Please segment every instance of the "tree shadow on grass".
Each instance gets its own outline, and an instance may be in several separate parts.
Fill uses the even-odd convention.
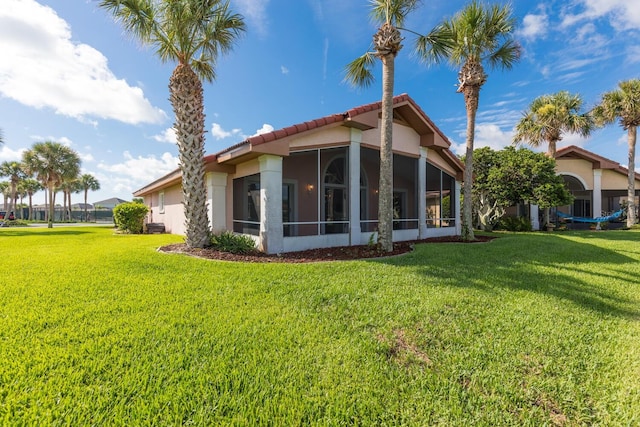
[[[625,271],[624,266],[636,266],[639,259],[585,241],[579,242],[556,234],[535,234],[507,235],[485,244],[440,244],[418,245],[415,252],[407,256],[395,259],[372,261],[398,266],[415,267],[419,273],[429,277],[435,286],[448,286],[479,289],[488,292],[499,292],[501,288],[526,291],[552,296],[601,313],[635,319],[640,318],[640,309],[635,301],[617,291],[621,287],[612,285],[621,284],[626,288],[639,285],[631,273],[620,274]]]

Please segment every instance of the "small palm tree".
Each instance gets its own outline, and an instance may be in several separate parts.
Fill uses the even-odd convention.
[[[551,158],[555,158],[557,145],[565,133],[576,133],[583,137],[588,137],[594,128],[594,123],[590,114],[581,111],[583,102],[579,94],[571,94],[565,90],[554,94],[543,95],[535,99],[516,126],[516,132],[513,138],[514,144],[527,143],[535,148],[547,143],[547,155]],[[550,210],[547,206],[544,210],[544,225],[550,225]]]
[[[98,180],[94,176],[90,174],[83,174],[80,178],[80,183],[81,187],[84,192],[84,221],[87,221],[88,216],[87,215],[87,209],[88,191],[96,191],[100,190],[100,184]]]
[[[467,241],[474,240],[472,213],[473,157],[476,114],[478,109],[480,90],[488,78],[483,63],[485,63],[491,68],[511,69],[519,59],[521,50],[519,45],[513,38],[515,20],[510,5],[484,5],[474,0],[452,18],[443,22],[427,36],[418,37],[416,49],[419,56],[425,63],[438,63],[446,59],[452,66],[459,67],[458,80],[458,91],[464,95],[467,118],[462,234],[463,239]],[[434,49],[430,39],[440,41],[434,46],[447,46],[446,49]]]
[[[593,115],[598,124],[609,124],[618,120],[623,129],[627,130],[628,136],[628,203],[627,226],[631,227],[636,221],[635,188],[635,149],[637,134],[637,128],[640,124],[640,79],[632,79],[619,83],[617,90],[605,93],[602,97],[600,103],[593,109]]]
[[[0,193],[3,197],[3,207],[4,211],[7,211],[7,199],[10,198],[10,183],[7,181],[1,181],[0,184]]]
[[[14,161],[5,161],[0,164],[0,176],[4,176],[9,178],[10,186],[10,192],[12,204],[8,207],[10,211],[17,212],[17,201],[18,185],[20,181],[26,177],[23,166],[20,162]]]
[[[212,82],[215,78],[215,66],[219,56],[230,51],[238,38],[245,30],[243,16],[231,12],[228,0],[100,0],[99,5],[111,13],[131,35],[146,45],[154,46],[161,61],[173,61],[177,63],[169,82],[170,98],[176,118],[174,126],[177,135],[183,192],[187,246],[201,248],[208,244],[210,232],[207,210],[207,197],[204,179],[204,128],[205,122],[202,81]]]
[[[20,185],[22,189],[27,195],[29,199],[29,204],[28,219],[33,220],[32,198],[35,193],[43,189],[42,185],[36,180],[31,178],[27,178],[21,181]]]
[[[516,132],[513,138],[515,144],[525,142],[534,147],[539,147],[547,143],[547,156],[555,158],[557,143],[562,140],[564,133],[576,133],[583,137],[588,137],[594,128],[594,123],[590,114],[581,111],[583,103],[580,94],[571,94],[565,90],[554,94],[543,95],[535,99],[516,126]]]
[[[36,177],[47,190],[49,204],[48,227],[53,228],[52,222],[54,217],[55,199],[56,188],[62,184],[64,180],[78,175],[80,168],[80,159],[77,153],[73,150],[61,144],[49,141],[34,144],[31,149],[23,152],[23,163],[28,173]]]
[[[383,250],[389,252],[393,250],[393,166],[392,143],[393,109],[393,96],[395,65],[395,58],[402,48],[402,37],[399,29],[402,25],[406,17],[417,6],[417,0],[370,0],[371,10],[371,15],[374,21],[381,25],[373,38],[373,50],[364,54],[347,65],[345,80],[355,86],[370,86],[374,79],[371,69],[375,63],[375,58],[381,59],[382,67],[382,84],[383,88],[382,99],[380,166],[378,226],[378,242]]]

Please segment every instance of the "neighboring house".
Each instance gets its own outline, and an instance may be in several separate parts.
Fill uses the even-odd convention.
[[[112,209],[116,206],[123,203],[127,203],[129,201],[117,198],[110,198],[100,201],[94,202],[93,205],[95,208],[99,208]]]
[[[205,156],[205,166],[209,216],[213,233],[229,230],[253,236],[262,252],[277,253],[315,248],[366,244],[375,233],[377,226],[381,102],[354,108],[344,113],[328,116],[249,138],[216,154]],[[394,97],[393,149],[394,153],[394,223],[393,240],[399,241],[460,234],[459,208],[463,163],[449,150],[450,144],[447,138],[407,94]],[[176,170],[135,192],[151,209],[147,222],[164,223],[167,231],[176,234],[185,234],[180,171]]]
[[[620,209],[628,197],[628,170],[616,162],[576,146],[570,146],[556,151],[557,173],[563,177],[570,191],[575,198],[573,205],[558,208],[562,212],[579,217],[588,217],[593,218],[607,215]],[[638,197],[640,193],[640,174],[635,173],[635,204],[638,205]]]

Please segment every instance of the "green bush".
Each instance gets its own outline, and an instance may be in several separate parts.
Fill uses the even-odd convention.
[[[532,227],[529,219],[525,217],[514,217],[506,216],[501,219],[499,224],[499,228],[505,230],[513,232],[525,232],[532,231]]]
[[[120,230],[126,233],[139,234],[143,233],[143,227],[144,219],[148,212],[148,207],[143,204],[132,202],[119,204],[113,208],[113,216],[116,227]]]
[[[27,221],[21,220],[5,220],[7,221],[2,221],[4,227],[27,227],[28,225]]]
[[[255,250],[255,242],[251,237],[247,235],[235,234],[226,230],[220,234],[212,236],[211,241],[212,248],[222,251],[237,254],[244,254],[249,253]]]

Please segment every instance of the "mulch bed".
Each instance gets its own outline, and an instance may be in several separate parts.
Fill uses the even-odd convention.
[[[472,242],[465,242],[458,236],[446,236],[419,240],[394,243],[393,252],[381,252],[375,247],[367,245],[312,249],[303,251],[278,254],[267,254],[257,251],[247,254],[235,254],[209,248],[203,249],[188,249],[184,243],[167,245],[159,248],[160,252],[175,253],[180,253],[202,258],[216,260],[261,263],[299,263],[344,260],[354,260],[386,257],[404,254],[412,251],[415,244],[420,243],[478,243],[487,242],[496,238],[491,236],[476,236],[476,240]]]

